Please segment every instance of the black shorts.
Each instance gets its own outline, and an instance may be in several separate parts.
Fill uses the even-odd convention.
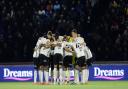
[[[94,58],[91,58],[87,60],[86,63],[89,68],[90,65],[91,67],[94,61]]]
[[[64,67],[71,67],[72,63],[72,56],[65,56],[63,62]]]
[[[62,65],[63,61],[63,56],[60,54],[55,54],[53,57],[53,64],[56,65]]]
[[[49,66],[49,58],[46,56],[42,54],[40,54],[39,57],[39,63],[40,67],[41,65],[45,66]]]
[[[77,65],[81,67],[86,66],[86,61],[84,56],[80,57],[75,59],[75,65]]]
[[[34,68],[34,69],[38,69],[39,65],[39,58],[33,58]]]

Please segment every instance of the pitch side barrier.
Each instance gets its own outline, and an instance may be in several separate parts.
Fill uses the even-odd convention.
[[[121,81],[123,80],[128,81],[128,62],[123,62],[125,61],[121,62],[109,62],[103,61],[105,62],[96,62],[91,66],[89,68],[89,81]],[[34,64],[33,66],[32,62],[28,62],[30,63],[1,63],[0,66],[0,82],[17,82],[15,81],[20,82],[30,82],[28,81],[32,82],[33,80]],[[71,80],[74,80],[74,72],[72,68],[70,71]],[[50,73],[49,76],[51,76]],[[50,80],[50,77],[49,78]]]

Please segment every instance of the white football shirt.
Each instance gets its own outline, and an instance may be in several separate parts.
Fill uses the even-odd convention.
[[[50,52],[50,48],[41,47],[40,52],[40,54],[42,54],[48,57],[49,57]],[[51,41],[48,39],[43,39],[42,42],[42,44],[47,44]]]
[[[63,55],[63,51],[64,43],[62,42],[56,42],[56,44],[59,43],[60,45],[55,46],[54,50],[54,54],[58,53],[59,54]]]

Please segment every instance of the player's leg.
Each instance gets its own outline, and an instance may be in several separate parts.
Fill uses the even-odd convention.
[[[37,79],[38,69],[39,65],[38,67],[38,58],[33,58],[34,64],[34,83],[37,83]]]
[[[72,56],[67,56],[65,57],[64,58],[64,62],[63,60],[64,68],[64,76],[63,76],[66,84],[67,83],[70,81],[70,68],[72,64]],[[65,79],[66,79],[66,80],[65,81]]]
[[[82,70],[81,79],[81,83],[83,84],[87,83],[88,79],[88,72],[89,74],[87,67],[85,59],[85,57],[81,57],[80,60],[80,65]]]
[[[52,73],[51,62],[51,56],[50,54],[49,61],[49,74],[51,84],[53,81],[52,77]]]
[[[86,65],[85,72],[85,79],[84,83],[88,83],[89,75],[89,70],[87,66]]]
[[[45,66],[44,68],[44,72],[45,84],[49,84],[49,77],[48,66]]]
[[[49,67],[51,71],[51,82],[52,84],[54,80],[53,76],[54,64],[53,59],[53,55],[50,55],[50,56],[49,60],[50,58],[49,65],[50,63]]]
[[[63,70],[62,65],[59,65],[59,78],[61,85],[63,82],[64,77],[63,79],[64,76],[63,75]]]
[[[68,73],[67,77],[69,82],[70,82],[70,74],[71,70],[73,63],[72,65],[72,60],[73,56],[68,56],[68,70],[67,75]]]
[[[43,79],[44,79],[43,73],[44,75],[43,67],[45,66],[41,65],[40,64],[39,73],[39,79],[41,84],[42,84],[44,83]]]
[[[63,57],[60,53],[57,58],[59,59],[58,66],[59,64],[58,68],[59,66],[59,78],[61,85],[63,82],[63,66],[62,68],[63,61]]]
[[[77,58],[75,58],[75,72],[74,70],[75,74],[74,79],[75,77],[74,82],[77,84],[81,83],[79,81],[79,74],[80,68],[78,64],[79,64],[79,62]]]
[[[43,67],[44,69],[43,63],[44,55],[40,54],[39,57],[39,80],[42,85],[44,83],[43,78],[44,80],[43,76],[44,72],[43,74]]]
[[[48,81],[52,83],[52,79],[51,70],[50,64],[48,69],[49,71],[49,75],[50,81]]]
[[[87,67],[85,66],[86,67],[82,67],[82,74],[81,79],[82,79],[81,83],[83,84],[88,83],[89,73],[89,71]]]
[[[43,63],[44,67],[44,74],[45,84],[49,84],[49,58],[45,56],[44,59]]]
[[[58,60],[57,54],[56,53],[53,57],[53,62],[54,66],[53,73],[54,84],[58,83],[57,82],[58,72],[57,68]]]
[[[94,57],[91,58],[86,60],[86,64],[85,73],[86,71],[85,75],[86,75],[85,79],[85,83],[88,83],[89,75],[89,67],[92,66],[93,60],[94,62]]]
[[[68,65],[67,62],[68,64],[67,60],[68,62],[67,57],[68,56],[65,56],[63,62],[63,82],[66,83],[67,79],[66,73]]]
[[[77,84],[79,84],[79,66],[77,65],[76,64],[75,69],[74,73],[75,71],[74,82]]]

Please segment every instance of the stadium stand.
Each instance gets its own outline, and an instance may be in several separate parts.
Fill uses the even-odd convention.
[[[53,31],[54,32],[60,32],[61,35],[69,34],[72,28],[77,28],[82,36],[86,39],[85,40],[90,48],[94,54],[96,59],[96,61],[128,61],[128,1],[126,0],[105,0],[107,1],[101,0],[0,0],[0,56],[1,62],[9,62],[13,61],[17,62],[24,61],[32,61],[32,57],[33,49],[36,43],[37,39],[49,30]]]

